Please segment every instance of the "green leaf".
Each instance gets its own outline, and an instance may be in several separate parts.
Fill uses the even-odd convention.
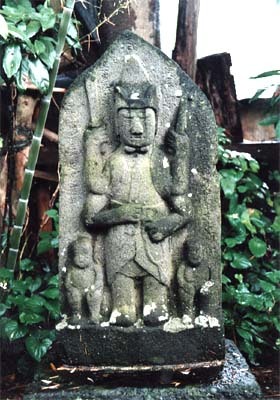
[[[25,342],[26,348],[28,352],[35,360],[39,362],[42,358],[45,355],[52,344],[52,340],[48,338],[41,339],[33,336],[30,336],[26,338]]]
[[[45,319],[42,315],[28,312],[29,313],[23,312],[19,314],[19,318],[20,322],[21,322],[26,325],[31,325],[36,324],[45,320]]]
[[[7,46],[6,46],[4,55],[3,60],[3,67],[6,74],[8,78],[10,78],[14,75],[15,75],[19,68],[21,63],[22,57],[21,50],[19,45],[9,45]]]
[[[58,287],[59,285],[59,278],[58,274],[53,276],[49,279],[48,284],[48,286],[53,286]]]
[[[241,253],[234,252],[233,255],[233,261],[230,262],[231,266],[237,269],[247,269],[251,267],[252,265],[251,261],[243,254]]]
[[[28,328],[24,326],[18,324],[18,322],[14,320],[9,320],[5,325],[4,330],[6,334],[11,341],[24,337],[27,333],[28,332]]]
[[[249,78],[252,79],[256,79],[266,77],[275,76],[280,75],[280,70],[270,70],[272,71],[268,71],[260,74],[256,76]]]
[[[37,59],[33,61],[29,60],[29,70],[30,78],[35,85],[41,92],[41,93],[45,93],[47,90],[49,86],[49,75],[48,71],[42,62],[38,59]]]
[[[278,284],[280,281],[280,272],[279,270],[275,270],[273,271],[265,272],[265,274],[266,278],[267,278],[272,282],[276,284]]]
[[[57,288],[49,288],[41,292],[41,296],[42,295],[47,298],[50,299],[58,299],[59,297],[59,289]]]
[[[20,260],[20,262],[19,266],[21,271],[30,271],[34,270],[34,261],[33,261],[30,259],[27,258],[25,259]]]
[[[256,233],[256,229],[254,225],[252,225],[250,218],[250,212],[247,208],[246,211],[245,209],[241,215],[241,223],[252,233]]]
[[[45,52],[40,54],[40,58],[43,63],[49,68],[47,69],[51,69],[54,63],[56,56],[56,52],[51,38],[45,37],[41,37],[40,40],[45,46]]]
[[[276,124],[279,120],[279,115],[277,114],[275,115],[270,115],[267,117],[263,119],[259,122],[259,125],[264,126],[270,126],[268,125]]]
[[[4,17],[0,14],[0,36],[1,36],[6,40],[8,36],[8,25]]]
[[[259,279],[258,282],[259,286],[266,292],[268,293],[273,292],[276,288],[277,287],[273,284],[267,281]]]
[[[46,301],[45,308],[49,311],[52,318],[56,320],[60,318],[60,304],[58,300],[57,299],[55,300],[50,300]]]
[[[37,254],[40,255],[52,249],[53,248],[51,244],[51,240],[49,238],[47,239],[40,240],[37,246]]]
[[[51,8],[44,6],[40,6],[37,8],[41,11],[38,12],[40,13],[38,18],[40,23],[42,27],[43,32],[49,29],[53,28],[56,22],[56,16],[52,8]]]
[[[250,103],[254,101],[260,97],[266,90],[268,88],[263,88],[265,89],[258,89],[254,95],[250,100]]]
[[[20,67],[15,76],[17,88],[21,91],[25,91],[27,88],[26,84],[29,74],[29,61],[27,58],[23,58],[21,63]]]
[[[41,40],[35,40],[34,44],[34,48],[37,55],[39,55],[45,52],[46,48],[44,44]]]
[[[267,250],[267,246],[265,242],[262,240],[256,237],[254,237],[248,242],[248,246],[251,252],[254,256],[258,258],[263,256],[265,255]]]
[[[30,21],[26,27],[26,36],[29,38],[33,37],[35,35],[39,32],[41,25],[39,22],[40,21],[33,20],[31,21]]]
[[[29,276],[26,280],[27,285],[28,289],[31,293],[35,292],[38,288],[39,289],[42,283],[42,279],[39,277],[35,277],[37,278],[33,279],[30,277]]]
[[[9,310],[9,308],[6,304],[0,303],[0,316],[3,316],[5,313],[8,308]]]
[[[250,332],[239,327],[237,327],[236,330],[239,335],[243,338],[247,340],[252,342],[253,340],[252,334]]]
[[[276,124],[275,131],[276,135],[276,139],[280,139],[280,118],[279,116],[278,122]]]
[[[23,303],[19,305],[21,311],[23,312],[27,312],[40,314],[44,310],[45,300],[44,298],[38,295],[33,295],[33,296],[29,298],[27,296],[24,300]]]
[[[6,268],[0,268],[0,279],[1,281],[5,280],[6,281],[12,279],[14,275],[14,271]]]

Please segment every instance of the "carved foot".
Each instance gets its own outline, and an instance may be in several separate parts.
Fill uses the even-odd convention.
[[[149,305],[150,304],[145,304],[143,312],[144,320],[145,325],[153,326],[157,326],[162,324],[169,320],[169,316],[168,309],[166,305],[157,305],[157,304],[153,302]]]
[[[126,327],[133,325],[136,321],[136,313],[128,307],[123,307],[118,309],[114,309],[111,314],[109,322],[110,322],[110,324],[119,326]]]

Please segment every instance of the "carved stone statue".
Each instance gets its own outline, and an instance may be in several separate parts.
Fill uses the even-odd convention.
[[[103,188],[102,210],[97,209],[101,194],[90,192],[86,207],[85,218],[86,226],[94,230],[106,229],[105,250],[105,268],[112,295],[113,309],[110,320],[111,324],[126,326],[134,324],[139,316],[148,325],[159,325],[169,319],[169,305],[168,294],[173,273],[171,257],[170,236],[187,222],[190,211],[187,207],[183,210],[178,208],[173,200],[174,194],[169,192],[169,199],[164,199],[154,186],[151,167],[151,159],[157,127],[158,99],[156,89],[146,78],[145,71],[137,60],[132,57],[125,63],[120,82],[114,84],[115,98],[115,134],[119,145],[107,159],[100,177],[96,176],[96,170],[87,170],[87,174],[96,181],[101,180]],[[140,310],[137,310],[137,292],[140,288]],[[136,85],[132,80],[131,70],[137,75],[138,81]],[[174,132],[172,140],[168,140],[174,144]]]
[[[68,363],[119,366],[197,365],[206,362],[209,368],[221,367],[224,353],[221,311],[220,222],[219,180],[215,166],[217,150],[215,121],[208,101],[199,89],[179,67],[155,48],[129,32],[125,32],[112,44],[99,61],[80,76],[66,94],[61,112],[60,129],[61,188],[60,197],[60,272],[63,310],[67,319],[60,333]]]
[[[65,282],[67,297],[70,306],[72,317],[72,323],[79,323],[85,315],[85,308],[87,309],[87,313],[91,322],[98,323],[100,319],[100,310],[103,292],[103,275],[99,265],[93,263],[93,256],[91,238],[80,235],[72,245],[72,258],[73,260],[68,267]]]

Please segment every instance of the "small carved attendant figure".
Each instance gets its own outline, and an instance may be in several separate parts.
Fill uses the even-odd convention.
[[[94,264],[91,238],[80,235],[72,245],[73,255],[73,263],[68,267],[65,284],[68,302],[71,309],[72,321],[76,323],[83,319],[86,314],[85,308],[88,309],[89,318],[91,322],[98,323],[100,319],[100,309],[103,291],[103,278],[101,268],[98,263]]]

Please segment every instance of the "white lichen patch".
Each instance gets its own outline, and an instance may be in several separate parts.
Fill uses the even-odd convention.
[[[7,290],[7,282],[3,281],[1,282],[0,283],[0,288],[4,290]]]
[[[138,100],[140,96],[141,95],[137,92],[135,92],[131,94],[130,99],[134,100]]]
[[[151,312],[155,311],[157,307],[156,303],[153,302],[149,305],[145,305],[143,311],[143,315],[146,316],[151,314]]]
[[[169,161],[167,157],[165,157],[164,156],[163,160],[162,164],[163,162],[163,167],[164,169],[169,168]]]
[[[208,315],[200,315],[199,317],[195,318],[195,325],[200,326],[204,328],[211,327],[209,328],[218,327],[220,326],[218,319],[214,317],[212,317]]]
[[[143,321],[140,319],[138,319],[134,324],[135,327],[138,328],[142,328],[144,325]]]
[[[85,288],[84,291],[86,293],[90,290],[87,288]]]
[[[202,294],[206,294],[208,293],[210,288],[214,286],[214,282],[210,280],[210,281],[205,282],[203,286],[201,287],[200,292]]]
[[[193,175],[197,175],[198,173],[198,172],[196,168],[193,168],[192,167],[191,172]]]
[[[163,330],[167,332],[176,333],[184,330],[189,329],[183,322],[182,319],[178,318],[170,318],[170,320],[164,324],[163,329]]]
[[[77,329],[76,328],[76,326],[74,325],[70,325],[69,323],[68,328],[68,329],[73,330]]]
[[[208,326],[208,318],[206,316],[202,315],[201,315],[197,317],[196,316],[194,323],[195,321],[195,325],[200,326],[204,328],[207,328]]]
[[[208,317],[209,321],[209,326],[210,328],[215,327],[220,327],[220,324],[218,319],[214,317],[210,317],[210,316]]]
[[[166,129],[167,128],[170,128],[171,124],[169,122],[165,124]]]
[[[175,96],[177,97],[181,97],[182,95],[183,94],[181,89],[177,89],[175,92]]]
[[[159,322],[167,321],[169,317],[169,315],[170,314],[166,313],[163,315],[158,317]]]
[[[81,329],[81,327],[82,326],[78,325],[76,327],[77,330]]]
[[[188,196],[190,198],[194,195],[192,193],[188,193],[187,197]]]
[[[192,319],[189,315],[185,314],[184,314],[182,318],[182,321],[186,328],[186,329],[190,329],[194,328],[193,321],[192,323]]]
[[[119,311],[115,309],[116,310],[113,310],[111,315],[110,318],[109,323],[112,324],[116,324],[116,321],[117,317],[121,316],[122,315]]]
[[[62,272],[65,273],[66,273],[67,269],[66,267],[62,267]]]
[[[67,316],[68,315],[64,314],[61,316],[63,317],[61,321],[55,326],[56,330],[60,331],[61,330],[65,329],[68,325],[67,320]]]
[[[110,322],[108,321],[104,321],[106,322],[103,322],[99,325],[102,327],[106,327],[110,326]]]

